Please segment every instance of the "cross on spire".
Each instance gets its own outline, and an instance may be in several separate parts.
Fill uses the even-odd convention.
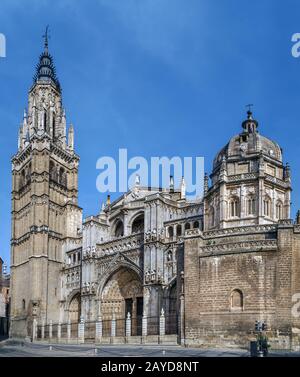
[[[250,104],[246,105],[246,108],[248,108],[247,115],[248,115],[248,119],[252,119],[252,110],[253,104]]]
[[[46,50],[48,47],[48,39],[50,39],[49,30],[49,25],[47,25],[46,28],[45,33],[42,37],[44,38],[44,46]]]
[[[246,108],[248,108],[248,112],[252,112],[252,107],[255,105],[251,104],[248,104],[247,106],[246,104]]]

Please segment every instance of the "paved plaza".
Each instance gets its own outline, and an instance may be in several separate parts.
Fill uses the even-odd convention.
[[[27,342],[22,342],[9,340],[0,344],[0,357],[250,357],[249,350],[225,348],[210,349],[192,348],[186,348],[178,346],[170,346],[154,345],[156,346],[108,345],[102,346],[90,344],[79,345],[47,344],[35,344]],[[300,357],[300,352],[276,351],[272,351],[270,354],[271,357],[277,356]]]

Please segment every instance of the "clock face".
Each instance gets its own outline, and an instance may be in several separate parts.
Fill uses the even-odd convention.
[[[240,150],[244,152],[247,148],[247,144],[246,143],[242,143],[240,146]]]
[[[269,151],[269,154],[270,156],[274,156],[274,152],[271,148]]]

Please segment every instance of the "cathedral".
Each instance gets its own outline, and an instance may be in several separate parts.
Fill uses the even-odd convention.
[[[39,57],[33,84],[28,93],[28,107],[19,130],[18,149],[12,160],[12,226],[11,249],[11,337],[31,337],[35,322],[45,338],[45,328],[59,325],[58,335],[65,324],[86,324],[91,337],[93,324],[102,323],[103,333],[112,320],[117,328],[123,328],[127,318],[131,319],[131,337],[145,338],[159,334],[162,316],[164,321],[164,334],[175,336],[177,343],[184,345],[234,345],[245,346],[253,336],[255,321],[260,320],[267,324],[269,338],[277,347],[300,349],[300,313],[297,306],[300,290],[300,214],[294,222],[291,218],[291,174],[289,165],[283,163],[282,150],[278,144],[260,134],[258,123],[249,109],[240,131],[216,154],[211,174],[204,177],[204,193],[201,199],[190,200],[186,199],[184,178],[177,189],[171,176],[169,188],[142,187],[138,178],[133,188],[111,203],[109,194],[100,212],[84,219],[78,201],[78,180],[79,158],[75,150],[73,125],[67,125],[60,83],[57,77],[53,60],[48,50],[48,40],[46,35],[43,53]],[[121,337],[125,334],[110,331],[110,335]],[[147,332],[144,325],[146,318]]]

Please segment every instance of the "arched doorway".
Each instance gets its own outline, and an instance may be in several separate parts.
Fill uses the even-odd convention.
[[[114,313],[117,323],[117,333],[125,329],[125,320],[129,312],[130,313],[132,324],[132,335],[141,335],[142,326],[143,304],[143,286],[140,278],[136,272],[127,267],[121,267],[112,274],[105,284],[102,290],[100,300],[100,311],[104,321],[110,321]]]
[[[168,301],[168,309],[166,321],[166,333],[169,334],[177,334],[178,330],[178,318],[177,291],[177,286],[175,282],[171,287],[169,291],[169,294],[167,299]]]
[[[69,306],[69,320],[71,320],[71,322],[79,322],[81,313],[80,306],[80,295],[78,292],[71,300]]]

